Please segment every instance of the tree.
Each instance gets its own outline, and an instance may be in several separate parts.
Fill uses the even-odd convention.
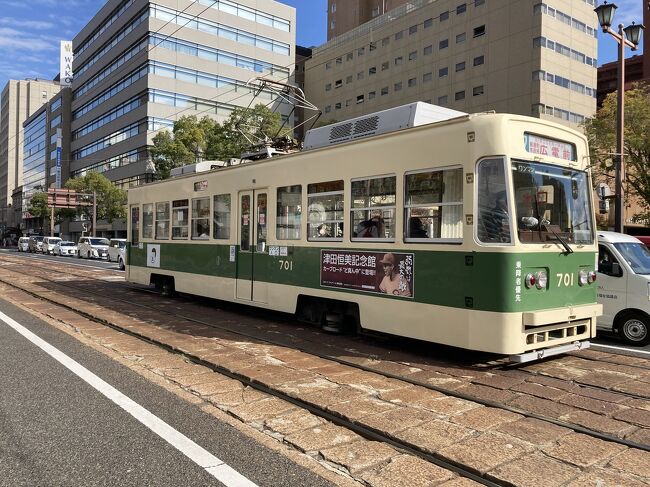
[[[650,87],[640,84],[634,84],[632,89],[625,91],[625,122],[624,126],[625,146],[625,185],[626,195],[637,196],[644,210],[643,213],[634,216],[635,222],[650,219],[650,139],[647,134],[650,133]],[[616,130],[617,93],[609,93],[605,100],[602,107],[593,118],[586,120],[584,126],[590,145],[590,156],[596,171],[609,177],[613,176],[614,170],[611,154],[617,153],[616,142]]]
[[[38,218],[45,218],[50,216],[50,209],[48,206],[48,197],[47,193],[43,192],[37,192],[31,197],[30,201],[30,205],[27,210],[33,217]]]
[[[73,189],[78,193],[91,194],[96,192],[97,212],[97,220],[105,220],[111,223],[116,219],[126,218],[127,193],[113,184],[107,177],[95,172],[90,172],[82,177],[69,179],[65,184],[65,188]],[[66,214],[75,214],[83,216],[87,220],[92,220],[92,206],[82,206],[75,210],[68,210]]]

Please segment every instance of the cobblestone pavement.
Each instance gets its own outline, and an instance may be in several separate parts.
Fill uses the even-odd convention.
[[[81,310],[95,317],[166,344],[175,349],[322,408],[338,416],[378,430],[395,439],[468,468],[488,479],[507,485],[647,485],[650,481],[650,453],[577,433],[572,430],[497,408],[492,408],[319,358],[292,348],[271,345],[151,311],[145,317],[120,305],[121,311],[113,311],[69,293],[56,292],[35,278],[6,273],[1,279],[68,306],[69,310],[44,302],[2,284],[1,294],[65,324],[136,366],[152,372],[254,428],[354,480],[369,485],[402,485],[406,472],[411,479],[408,485],[469,485],[468,481],[421,459],[404,454],[383,443],[369,441],[275,397],[271,397],[155,347],[79,316],[74,310]],[[607,411],[634,433],[642,432],[636,411],[650,411],[645,401],[578,385],[559,373],[588,378],[595,363],[608,374],[614,371],[627,376],[610,387],[617,392],[633,373],[644,379],[647,365],[639,362],[612,367],[612,357],[590,354],[571,356],[529,366],[531,371],[475,372],[470,383],[455,367],[439,370],[404,365],[412,375],[426,376],[426,382],[446,383],[458,389],[473,387],[512,395],[507,402],[520,402],[527,408],[536,408],[553,417],[562,417],[575,411],[562,408],[576,408],[585,414],[591,411],[575,404],[590,400],[621,406]],[[603,379],[597,386],[607,385]]]

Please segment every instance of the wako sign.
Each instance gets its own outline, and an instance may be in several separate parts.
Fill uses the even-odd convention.
[[[60,58],[60,86],[69,86],[72,84],[73,76],[72,64],[73,62],[73,56],[72,41],[61,41]]]

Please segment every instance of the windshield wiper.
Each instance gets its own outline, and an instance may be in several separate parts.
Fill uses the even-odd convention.
[[[547,232],[550,231],[566,250],[565,254],[569,254],[574,252],[572,249],[565,240],[556,233],[552,227],[552,225],[544,225],[544,228]]]

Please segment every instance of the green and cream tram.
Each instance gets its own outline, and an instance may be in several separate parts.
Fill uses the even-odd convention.
[[[127,281],[287,312],[330,328],[352,324],[364,329],[510,356],[519,361],[588,346],[601,308],[596,302],[595,259],[597,253],[587,142],[582,134],[555,123],[523,116],[487,113],[463,116],[354,140],[354,126],[330,126],[330,140],[347,130],[351,140],[330,146],[181,176],[129,190],[129,240]]]

